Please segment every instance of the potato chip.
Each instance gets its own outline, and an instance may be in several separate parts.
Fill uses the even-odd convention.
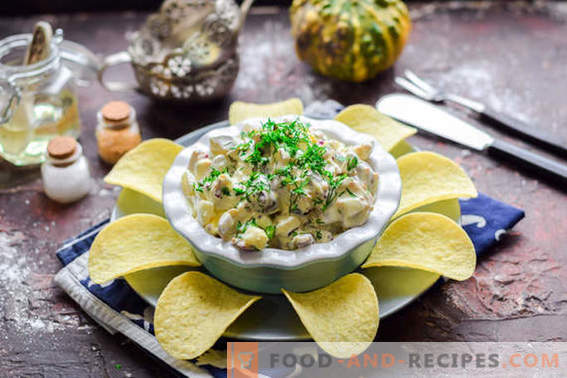
[[[187,272],[173,279],[164,290],[157,303],[154,318],[155,334],[163,349],[175,358],[182,359],[194,359],[205,352],[214,345],[231,323],[253,303],[262,297],[242,294],[226,285],[200,272]]]
[[[379,325],[378,299],[370,281],[361,274],[353,273],[345,276],[326,287],[308,293],[294,293],[281,289],[291,303],[308,332],[323,350],[336,357],[345,358],[358,354],[364,351],[374,339]]]
[[[402,140],[394,147],[388,151],[393,157],[397,159],[398,158],[406,154],[410,153],[415,152],[415,150],[407,141],[403,140]]]
[[[459,224],[461,217],[461,211],[460,204],[458,199],[454,198],[454,199],[439,201],[426,205],[420,207],[414,210],[414,212],[430,212],[439,213],[447,216]]]
[[[210,349],[198,357],[196,363],[197,366],[210,365],[222,369],[227,369],[227,350],[220,350]]]
[[[356,131],[372,135],[381,145],[387,152],[396,147],[400,142],[417,132],[417,129],[404,125],[381,113],[372,106],[362,104],[358,104],[347,107],[336,116],[335,120],[344,123]]]
[[[431,152],[426,151],[411,153],[400,157],[397,162],[402,182],[402,191],[399,208],[394,218],[422,206],[439,201],[448,199],[476,197],[478,194],[474,185],[471,180],[461,167],[451,160],[441,155]]]
[[[439,274],[417,269],[398,267],[384,266],[364,269],[362,273],[370,280],[380,301],[392,299],[399,299],[404,297],[409,298],[414,298],[433,285],[439,278]]]
[[[125,215],[139,213],[144,213],[157,215],[165,218],[165,215],[162,204],[139,192],[124,188],[119,195],[116,204],[120,212]]]
[[[296,98],[292,98],[285,101],[267,104],[262,104],[248,103],[237,101],[232,103],[229,109],[229,121],[231,125],[236,124],[250,118],[262,118],[283,116],[291,114],[302,115],[303,113],[303,105],[300,99]]]
[[[96,283],[104,283],[121,276],[138,271],[155,267],[179,265],[196,266],[201,265],[193,253],[192,247],[184,238],[175,232],[166,219],[155,215],[145,214],[134,214],[119,219],[106,226],[97,236],[92,244],[89,256],[89,271],[91,279]]]
[[[466,280],[474,273],[476,262],[476,256],[473,244],[464,230],[456,223],[445,215],[423,212],[415,212],[403,216],[395,220],[387,227],[367,260],[361,267],[365,268],[383,266],[393,266],[414,268],[439,274],[455,280]]]
[[[142,143],[122,157],[104,179],[106,183],[117,185],[142,193],[160,203],[162,202],[162,183],[165,175],[169,169],[178,153],[184,148],[170,140],[157,138],[148,140]]]

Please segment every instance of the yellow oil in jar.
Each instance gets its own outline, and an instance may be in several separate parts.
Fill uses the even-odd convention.
[[[69,90],[64,90],[56,95],[51,95],[38,93],[32,94],[24,94],[10,121],[0,125],[0,156],[11,163],[18,166],[33,165],[42,163],[46,157],[47,144],[54,137],[60,135],[66,135],[78,137],[80,133],[80,123],[77,100],[76,96]]]

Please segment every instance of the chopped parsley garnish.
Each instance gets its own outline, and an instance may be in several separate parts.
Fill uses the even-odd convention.
[[[317,240],[321,240],[322,238],[322,232],[318,230],[317,229],[315,236]]]
[[[246,153],[252,144],[254,142],[251,140],[248,141],[243,143],[238,144],[237,146],[233,147],[233,149],[239,151],[239,154],[242,155]]]
[[[237,226],[237,234],[240,234],[245,233],[249,226],[254,226],[258,227],[257,223],[255,218],[252,218],[244,223],[238,221]]]
[[[195,191],[200,192],[202,193],[203,191],[202,185],[201,185],[198,183],[193,183],[193,187]]]
[[[250,200],[250,197],[259,193],[263,191],[269,191],[270,189],[267,176],[261,173],[257,172],[253,172],[247,180],[238,184],[242,187],[240,188],[234,186],[233,190],[237,196],[243,196],[245,199]]]
[[[355,156],[354,156],[348,160],[347,166],[347,170],[350,171],[354,169],[358,166],[358,158]]]
[[[337,197],[337,190],[345,179],[348,177],[345,173],[338,176],[334,176],[328,171],[326,171],[326,175],[328,179],[329,185],[329,189],[325,203],[322,209],[324,212],[328,208]]]
[[[254,144],[253,151],[243,160],[257,167],[268,163],[269,158],[263,155],[271,148],[275,150],[282,147],[289,153],[291,157],[295,157],[299,148],[300,142],[309,142],[309,136],[307,130],[308,126],[298,121],[276,123],[269,119],[267,122],[263,123],[261,131],[253,130],[245,134],[249,138],[254,139],[258,136],[258,140]],[[238,146],[246,147],[246,150],[251,146],[246,143],[243,143]]]
[[[276,226],[272,225],[268,225],[264,230],[269,240],[273,238],[275,234]]]
[[[260,130],[253,130],[241,133],[241,138],[250,138],[249,140],[239,144],[232,149],[239,150],[240,155],[247,155],[242,159],[253,166],[254,170],[248,180],[239,183],[233,189],[235,194],[249,201],[253,195],[270,190],[269,183],[278,176],[282,187],[289,186],[290,194],[289,212],[297,211],[299,197],[308,195],[306,189],[312,174],[318,174],[326,180],[329,186],[327,197],[323,199],[317,198],[313,199],[314,204],[321,207],[323,211],[331,205],[338,195],[337,190],[347,176],[346,174],[334,175],[326,169],[327,163],[325,156],[327,148],[317,143],[308,132],[309,124],[305,124],[298,120],[277,123],[269,119],[263,123]],[[266,168],[271,156],[276,153],[279,149],[283,149],[290,157],[289,161],[286,166],[276,169],[272,172],[266,172]],[[358,158],[355,156],[347,160],[347,171],[353,170],[358,164]],[[345,162],[345,157],[341,155],[336,155],[337,160]]]
[[[298,210],[297,202],[300,196],[306,195],[305,188],[311,180],[307,177],[303,178],[291,180],[293,187],[290,192],[290,197],[289,212]]]
[[[347,187],[345,191],[352,197],[357,197],[356,194],[355,194],[348,188]]]
[[[221,190],[222,194],[227,195],[227,196],[230,195],[230,189],[227,187],[223,187]]]
[[[327,149],[312,142],[307,148],[302,156],[300,156],[297,162],[299,166],[312,171],[320,173],[324,168],[326,164],[324,157],[323,157]]]
[[[244,223],[238,221],[237,226],[237,235],[239,235],[245,233],[247,229],[251,226],[253,226],[261,228],[257,223],[256,218],[252,218]],[[275,235],[276,226],[274,225],[269,225],[264,229],[263,229],[268,239],[272,239]]]
[[[224,173],[212,167],[210,172],[208,176],[207,176],[200,181],[202,182],[194,183],[193,187],[194,187],[195,191],[199,192],[203,192],[203,189],[206,188],[208,189],[212,183],[216,180],[221,173]]]

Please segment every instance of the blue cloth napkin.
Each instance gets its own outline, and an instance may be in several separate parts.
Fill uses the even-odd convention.
[[[61,287],[94,319],[111,333],[120,332],[131,339],[151,354],[161,360],[175,371],[187,376],[203,376],[226,377],[226,370],[208,366],[198,367],[191,362],[175,360],[162,350],[154,336],[153,319],[153,308],[133,291],[124,279],[117,279],[105,285],[93,284],[88,275],[88,252],[95,237],[110,220],[107,219],[65,242],[57,252],[58,257],[64,266],[55,278],[56,283]],[[523,211],[482,194],[476,198],[460,201],[463,227],[473,241],[477,255],[481,255],[497,242],[504,233],[524,217]],[[322,119],[331,116],[343,106],[335,102],[320,105]],[[268,376],[286,376],[290,372],[272,371],[263,373]]]

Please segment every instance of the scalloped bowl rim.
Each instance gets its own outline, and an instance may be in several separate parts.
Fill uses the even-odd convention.
[[[202,253],[220,258],[239,266],[248,268],[261,267],[289,270],[324,261],[338,260],[361,245],[380,235],[392,216],[397,211],[401,195],[401,180],[395,159],[387,152],[369,135],[356,132],[349,127],[335,120],[322,120],[293,115],[272,118],[275,122],[297,119],[311,124],[311,130],[320,130],[329,136],[349,145],[359,144],[363,142],[371,143],[373,147],[368,163],[379,175],[378,187],[373,208],[366,223],[360,226],[349,229],[335,237],[332,241],[325,243],[315,243],[306,247],[294,250],[267,248],[253,252],[240,250],[230,243],[207,233],[203,227],[191,214],[191,210],[182,188],[182,177],[188,165],[191,154],[196,150],[209,152],[209,139],[214,136],[226,135],[238,136],[245,124],[259,124],[267,119],[263,118],[252,118],[235,125],[212,130],[203,135],[197,142],[181,151],[176,157],[163,182],[163,205],[167,219],[175,230],[189,241],[195,249]]]

